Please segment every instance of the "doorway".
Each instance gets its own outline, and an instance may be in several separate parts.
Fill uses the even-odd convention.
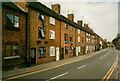
[[[64,59],[64,48],[61,48],[62,53],[61,58],[61,60]]]
[[[56,60],[59,60],[59,47],[57,47],[56,50]]]
[[[78,56],[78,47],[76,47],[76,56]]]
[[[36,48],[31,48],[31,64],[35,64],[36,62]]]

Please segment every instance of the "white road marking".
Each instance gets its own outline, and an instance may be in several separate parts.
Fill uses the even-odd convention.
[[[69,73],[67,72],[62,74],[49,79],[50,80],[45,80],[48,81],[58,78],[67,74]]]
[[[99,58],[102,59],[103,59],[103,57]]]
[[[77,68],[80,69],[86,66],[87,65],[83,65],[83,66]]]
[[[103,57],[105,57],[109,54],[111,50],[110,48],[110,51],[107,51],[109,52],[99,59],[103,59]]]

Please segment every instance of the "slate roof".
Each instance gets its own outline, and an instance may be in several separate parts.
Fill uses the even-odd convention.
[[[2,6],[5,7],[15,10],[22,12],[25,12],[22,10],[16,5],[12,2],[2,2]]]
[[[93,35],[94,35],[92,32],[85,28],[81,26],[74,22],[73,22],[64,16],[57,13],[44,5],[42,3],[38,2],[28,2],[28,5],[27,6],[35,9],[42,12],[47,15],[55,18],[66,23],[70,24],[72,26],[82,30]]]

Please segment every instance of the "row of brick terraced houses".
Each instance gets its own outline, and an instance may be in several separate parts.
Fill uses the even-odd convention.
[[[83,22],[82,20],[78,20],[76,24],[74,21],[74,14],[68,14],[68,18],[60,14],[60,6],[61,5],[57,4],[52,5],[52,9],[49,8],[39,2],[3,2],[2,5],[2,49],[3,69],[5,69],[17,67],[21,67],[22,65],[26,65],[30,66],[30,64],[37,64],[44,63],[52,61],[60,60],[68,58],[75,56],[78,56],[92,53],[102,48],[106,48],[105,43],[101,37],[97,34],[86,24],[85,23],[83,27]]]

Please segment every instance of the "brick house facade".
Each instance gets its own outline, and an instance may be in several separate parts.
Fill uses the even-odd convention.
[[[27,24],[26,19],[27,13],[23,11],[17,6],[14,3],[10,2],[6,2],[2,3],[2,53],[3,69],[8,69],[8,68],[5,67],[9,67],[9,69],[12,68],[16,66],[20,67],[21,65],[25,63],[26,57],[26,25],[27,27],[26,22]]]
[[[3,7],[3,31],[3,48],[2,46],[3,56],[4,56],[6,52],[4,51],[7,49],[6,46],[7,42],[16,42],[14,43],[10,43],[11,47],[13,46],[15,51],[17,50],[18,51],[18,55],[13,57],[9,60],[7,59],[11,57],[3,57],[4,68],[5,67],[13,65],[17,66],[20,64],[24,63],[30,66],[30,64],[39,64],[57,60],[69,58],[74,56],[78,56],[86,54],[89,54],[91,50],[91,47],[93,47],[92,51],[95,51],[95,45],[98,47],[98,44],[95,44],[95,41],[94,31],[89,28],[88,24],[84,24],[84,27],[82,27],[83,21],[78,21],[76,24],[74,21],[74,14],[68,14],[68,17],[66,17],[60,14],[60,6],[61,5],[57,4],[52,5],[52,9],[49,8],[42,4],[38,2],[17,2],[13,4],[18,6],[14,9],[15,8],[11,8],[14,10],[7,9],[6,7]],[[6,30],[7,20],[6,14],[9,13],[14,15],[17,15],[19,18],[19,22],[17,19],[16,22],[13,18],[12,22],[15,22],[20,24],[19,27],[14,27],[12,28],[16,30],[11,30],[7,29]],[[17,62],[13,64],[16,60]],[[16,59],[13,60],[13,58],[14,58]],[[9,47],[10,49],[10,46],[8,46]]]

